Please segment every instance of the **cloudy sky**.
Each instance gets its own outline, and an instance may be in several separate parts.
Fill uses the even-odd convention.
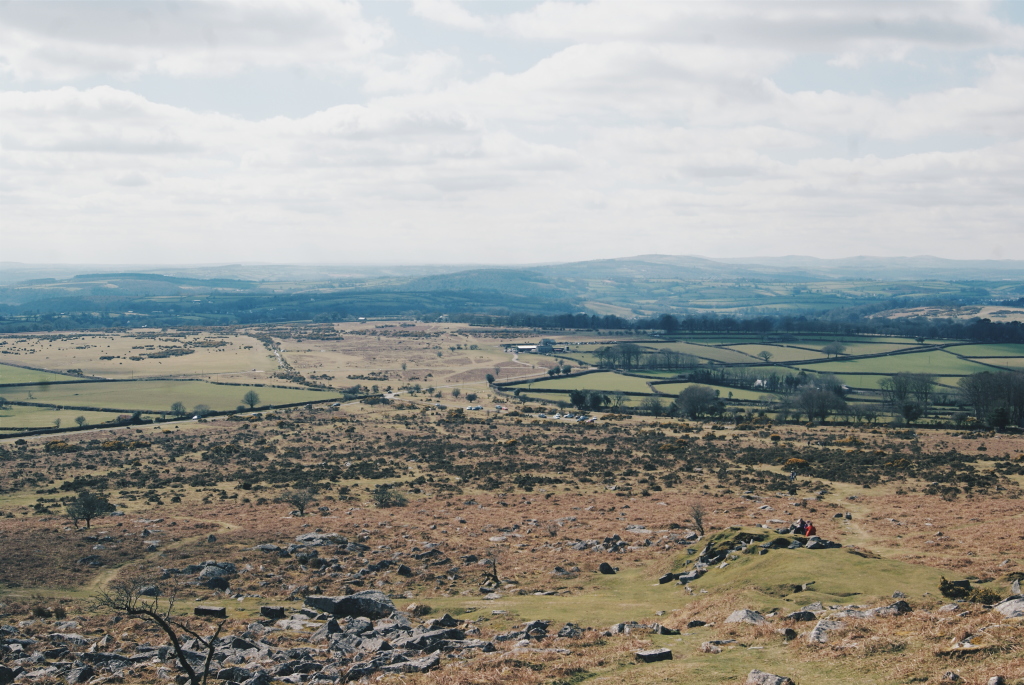
[[[824,257],[928,254],[952,258],[1024,258],[1024,2],[684,2],[680,1],[506,2],[296,0],[183,2],[79,1],[0,3],[0,259],[44,263],[531,263],[659,253],[731,257],[800,254]]]

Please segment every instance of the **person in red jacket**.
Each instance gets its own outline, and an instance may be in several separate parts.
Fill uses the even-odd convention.
[[[815,536],[816,534],[816,529],[811,521],[807,521],[805,527],[805,531],[804,535],[808,537]]]

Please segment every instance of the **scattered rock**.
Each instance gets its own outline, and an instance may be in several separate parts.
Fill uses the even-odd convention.
[[[286,617],[285,610],[282,606],[261,606],[260,611],[261,615],[270,619],[282,619]]]
[[[350,544],[348,540],[339,534],[333,533],[318,533],[314,532],[310,533],[301,534],[296,537],[296,543],[304,545],[314,546],[333,545],[345,546]]]
[[[602,562],[599,567],[598,571],[602,574],[608,575],[612,575],[616,574],[616,569],[606,562]]]
[[[790,678],[776,675],[755,669],[750,672],[745,682],[745,685],[795,685]]]
[[[701,646],[699,651],[702,653],[718,654],[722,652],[722,648],[719,646],[710,642],[704,642]]]
[[[226,609],[225,607],[202,606],[198,606],[194,608],[194,615],[199,617],[222,618],[227,618]]]
[[[229,581],[223,577],[215,577],[207,580],[202,584],[208,589],[222,591],[227,591],[230,587]]]
[[[557,632],[557,637],[576,639],[582,637],[583,631],[580,627],[570,622],[565,624],[565,626]]]
[[[659,648],[650,650],[638,651],[635,655],[637,659],[642,662],[648,663],[666,660],[670,660],[673,658],[671,650],[666,648]]]
[[[998,676],[993,676],[988,679],[987,685],[1005,685],[1005,680],[1003,676],[997,675]]]
[[[676,574],[671,573],[667,573],[662,576],[658,579],[659,584],[665,584],[671,582],[677,578]]]
[[[701,627],[707,625],[706,622],[697,619],[693,619],[688,622],[686,626],[688,629],[691,628]]]
[[[993,610],[1001,614],[1007,618],[1014,618],[1024,616],[1024,596],[1012,596],[994,605]]]
[[[828,632],[840,629],[845,625],[840,621],[821,619],[816,625],[807,638],[807,643],[815,643],[824,644],[828,642]]]
[[[741,609],[735,611],[725,619],[724,623],[746,623],[756,625],[764,624],[767,622],[764,616],[758,612],[747,609]]]
[[[424,673],[438,666],[440,662],[440,653],[434,653],[422,658],[382,667],[380,670],[385,673]]]
[[[801,610],[802,611],[793,612],[785,616],[783,619],[803,622],[804,621],[811,621],[816,620],[816,616],[813,612]]]
[[[374,619],[384,618],[392,615],[397,610],[391,600],[382,592],[375,590],[365,590],[346,596],[331,597],[327,596],[307,596],[304,601],[306,605],[338,617],[364,617]]]
[[[787,640],[791,640],[795,639],[798,635],[796,631],[791,628],[786,628],[775,631],[781,635]]]
[[[70,685],[77,685],[86,682],[95,676],[95,672],[94,670],[89,664],[71,669],[66,675],[65,680]]]
[[[902,615],[913,611],[912,607],[905,601],[901,600],[889,605],[868,610],[866,613],[869,617],[888,616],[893,616]]]

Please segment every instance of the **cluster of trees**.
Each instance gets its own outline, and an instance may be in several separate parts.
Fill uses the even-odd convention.
[[[935,385],[934,376],[929,374],[911,373],[898,373],[882,380],[879,384],[887,407],[892,414],[901,416],[909,424],[924,415],[930,407]]]
[[[987,425],[998,428],[1004,428],[1009,425],[1018,426],[1024,424],[1024,372],[1012,371],[1002,371],[994,372],[984,371],[960,379],[959,384],[961,400],[973,408],[975,419]]]
[[[695,368],[700,363],[695,356],[664,348],[651,353],[635,343],[621,343],[611,346],[602,347],[595,351],[599,368],[614,368],[627,370],[640,369],[665,369],[674,370]]]
[[[572,406],[580,410],[585,410],[598,411],[612,403],[612,399],[608,394],[596,391],[572,390],[569,397]]]
[[[548,375],[552,377],[559,375],[566,375],[570,374],[573,368],[571,365],[560,363],[548,370]]]
[[[833,336],[860,334],[890,335],[915,338],[937,338],[997,343],[1024,343],[1024,324],[1017,322],[994,322],[987,319],[962,320],[913,318],[891,319],[866,316],[876,310],[862,312],[838,309],[823,316],[789,315],[764,315],[741,317],[711,313],[679,316],[665,314],[647,319],[628,319],[611,315],[563,314],[559,315],[527,314],[490,315],[474,313],[454,314],[449,317],[452,321],[481,325],[552,329],[647,331],[662,331],[669,335],[700,332],[721,333],[756,333],[765,335],[818,334]],[[887,302],[885,308],[907,306],[906,302]]]

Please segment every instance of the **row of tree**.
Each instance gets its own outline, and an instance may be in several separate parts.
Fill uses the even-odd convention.
[[[754,333],[769,336],[809,334],[840,336],[861,334],[898,336],[923,339],[934,338],[994,343],[1024,343],[1024,322],[994,322],[988,319],[963,320],[914,318],[892,319],[873,317],[854,311],[838,310],[825,316],[763,315],[744,317],[707,313],[678,316],[666,314],[651,318],[631,319],[610,315],[566,314],[557,315],[525,314],[492,315],[473,313],[451,315],[449,320],[479,325],[545,329],[609,330],[642,332],[661,331],[669,335],[692,333]],[[893,302],[892,307],[905,306],[905,303]]]
[[[699,365],[698,357],[666,348],[655,351],[649,351],[634,343],[621,343],[611,346],[607,346],[597,349],[594,353],[598,359],[598,368],[611,368],[627,370],[643,369],[654,370],[677,370],[692,369]]]

